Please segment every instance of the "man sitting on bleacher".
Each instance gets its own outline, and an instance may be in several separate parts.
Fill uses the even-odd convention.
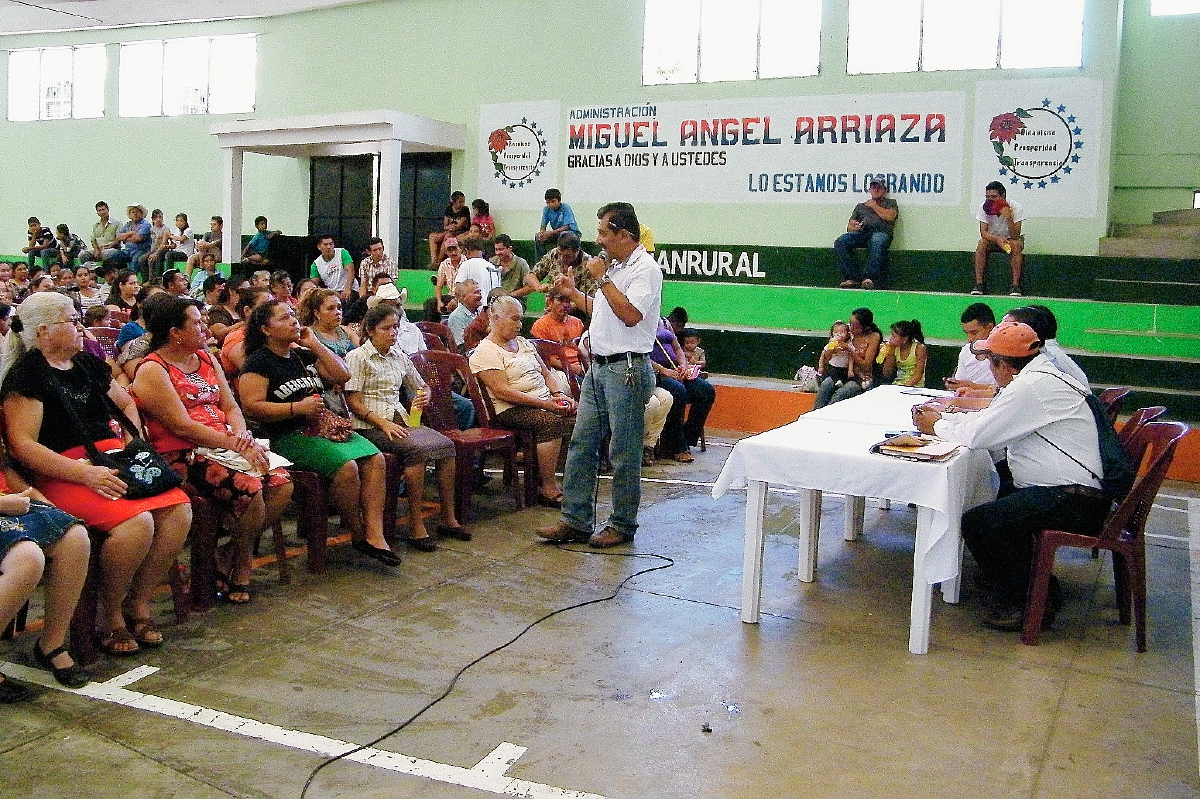
[[[838,237],[834,244],[842,279],[838,287],[872,289],[882,280],[884,266],[893,236],[894,225],[898,215],[898,203],[886,196],[888,191],[886,183],[880,179],[872,179],[869,184],[870,198],[856,205],[847,224],[847,232]],[[860,283],[860,269],[853,250],[865,247],[868,252],[863,276]]]

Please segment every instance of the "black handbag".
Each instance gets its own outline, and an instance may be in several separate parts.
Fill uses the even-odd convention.
[[[155,496],[182,485],[183,479],[140,434],[135,425],[106,393],[101,394],[113,417],[131,434],[132,439],[123,449],[105,453],[100,451],[90,439],[70,397],[58,378],[51,372],[51,378],[66,412],[80,433],[85,448],[93,464],[117,470],[118,476],[127,486],[124,498],[134,500]]]

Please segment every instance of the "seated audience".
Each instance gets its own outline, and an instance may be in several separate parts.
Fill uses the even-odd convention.
[[[119,349],[123,348],[126,344],[146,333],[141,321],[143,306],[147,299],[157,293],[163,293],[163,287],[152,284],[145,284],[138,289],[135,298],[134,306],[130,312],[130,321],[121,327],[116,344]]]
[[[969,390],[993,389],[996,383],[987,357],[975,354],[971,346],[977,342],[986,340],[996,323],[994,312],[987,303],[977,302],[968,306],[963,312],[960,318],[960,323],[968,341],[960,350],[954,375],[944,381],[946,389],[956,391],[960,389]]]
[[[186,264],[195,253],[195,243],[194,236],[190,228],[187,215],[181,212],[175,216],[175,230],[168,229],[166,236],[169,246],[163,254],[163,268],[172,268],[181,263]]]
[[[565,232],[558,237],[557,246],[551,250],[538,261],[534,270],[535,277],[542,283],[541,291],[547,291],[558,274],[569,274],[580,292],[588,296],[593,296],[598,288],[597,282],[586,267],[587,255],[582,249],[579,236],[573,232]]]
[[[241,372],[246,360],[244,341],[246,333],[246,321],[255,308],[273,299],[273,295],[266,287],[252,286],[238,292],[236,303],[236,321],[226,328],[220,351],[220,359],[223,370],[230,381],[234,380]]]
[[[438,312],[444,317],[451,313],[457,306],[457,301],[453,294],[456,283],[457,270],[465,260],[460,244],[456,237],[447,237],[443,243],[442,248],[447,257],[438,264],[435,285],[435,296]]]
[[[118,272],[111,285],[105,303],[110,310],[114,310],[132,312],[137,301],[140,287],[137,273],[129,269],[124,269]]]
[[[107,297],[97,288],[95,276],[89,266],[83,265],[74,270],[75,280],[75,292],[78,297],[80,308],[85,311],[95,307],[104,307]],[[65,266],[64,270],[69,271]]]
[[[73,267],[76,261],[86,250],[86,245],[81,238],[71,232],[66,224],[60,224],[56,226],[55,245],[59,265],[63,267]]]
[[[85,261],[108,261],[118,248],[116,237],[119,227],[117,223],[110,219],[110,210],[106,202],[100,201],[95,204],[95,210],[99,219],[93,226],[90,242],[92,250],[81,257]]]
[[[480,286],[473,279],[454,284],[454,292],[457,303],[446,322],[447,326],[451,331],[457,346],[462,351],[464,347],[466,329],[479,313],[482,305],[482,294]]]
[[[1006,188],[1001,181],[991,181],[985,188],[985,200],[978,208],[975,216],[979,223],[980,238],[974,256],[975,285],[970,294],[982,295],[987,293],[985,274],[989,255],[994,252],[1001,252],[1009,256],[1012,276],[1010,296],[1022,296],[1022,275],[1024,238],[1021,225],[1026,218],[1026,213],[1022,205],[1015,200],[1009,201],[1006,197]]]
[[[883,274],[898,212],[898,202],[887,197],[888,187],[884,180],[874,179],[869,182],[870,197],[865,201],[856,205],[847,224],[846,232],[836,239],[834,246],[842,279],[840,288],[854,288],[873,289],[882,282]],[[861,271],[853,251],[862,248],[868,249],[865,270]]]
[[[22,248],[22,252],[27,254],[28,264],[31,268],[39,259],[43,257],[53,262],[58,260],[58,252],[55,246],[56,240],[53,232],[49,228],[42,225],[37,217],[29,217],[28,222],[28,244]]]
[[[471,222],[471,212],[466,206],[465,195],[460,191],[454,191],[451,196],[451,203],[444,211],[441,230],[432,232],[428,236],[430,262],[430,268],[436,268],[445,256],[444,249],[446,239],[463,235],[469,231]]]
[[[536,443],[540,485],[537,503],[548,507],[561,508],[562,491],[557,481],[556,472],[562,439],[573,432],[577,403],[565,392],[551,389],[552,377],[531,343],[520,336],[522,309],[515,297],[499,296],[488,308],[490,331],[470,357],[470,371],[478,376],[492,400],[496,413],[495,422],[503,428],[529,431]]]
[[[583,334],[584,328],[582,321],[576,317],[569,315],[573,305],[570,299],[552,287],[547,295],[545,314],[532,324],[531,333],[534,337],[556,342],[562,345],[566,363],[547,362],[547,366],[565,372],[569,371],[577,375],[582,375],[584,371],[580,358],[579,348],[575,344]],[[566,391],[568,387],[560,384],[559,388]]]
[[[133,270],[139,267],[139,258],[149,252],[152,245],[151,223],[146,219],[147,211],[143,204],[128,205],[127,212],[129,221],[121,225],[117,232],[116,241],[121,247],[107,259],[117,264],[126,265]]]
[[[200,268],[193,271],[188,279],[186,293],[195,298],[199,297],[205,280],[210,277],[219,273],[215,254],[207,253],[200,257]],[[164,287],[166,286],[165,273],[164,274]],[[172,270],[178,275],[178,270]]]
[[[300,467],[315,470],[331,481],[331,495],[340,515],[342,526],[352,534],[354,549],[387,566],[397,566],[400,561],[384,539],[383,522],[386,477],[383,457],[377,447],[355,432],[343,443],[305,432],[326,407],[321,395],[325,383],[343,383],[351,377],[343,361],[322,344],[308,328],[302,328],[290,306],[272,298],[255,309],[248,318],[245,345],[247,357],[239,382],[239,394],[245,415],[261,424],[272,444],[272,449]]]
[[[889,339],[882,345],[877,359],[884,381],[896,385],[908,387],[923,387],[925,383],[925,370],[928,353],[920,323],[916,319],[898,321],[891,326]]]
[[[1005,315],[1004,320],[1023,322],[1033,328],[1043,342],[1041,351],[1058,370],[1076,379],[1084,388],[1091,390],[1090,382],[1084,370],[1071,358],[1057,341],[1057,319],[1050,309],[1043,305],[1030,305],[1012,309]]]
[[[851,314],[849,325],[853,350],[851,354],[850,376],[839,385],[833,376],[827,376],[819,385],[814,405],[814,409],[855,396],[870,388],[876,382],[875,373],[877,357],[882,341],[882,333],[874,322],[873,313],[869,308],[862,307],[854,310]]]
[[[237,309],[238,290],[234,279],[222,283],[214,303],[210,304],[205,313],[205,321],[218,346],[222,345],[226,336],[235,325],[242,321]],[[245,280],[241,280],[242,285],[248,285]]]
[[[148,319],[152,350],[139,365],[131,389],[146,420],[147,437],[155,448],[196,490],[213,501],[227,515],[223,527],[233,533],[230,544],[218,552],[218,573],[224,584],[222,594],[229,603],[244,604],[251,600],[250,581],[254,543],[264,530],[278,521],[292,494],[292,485],[285,468],[270,469],[266,448],[255,442],[221,369],[204,346],[206,337],[197,301],[176,297],[155,306]],[[231,463],[230,452],[241,456],[237,469]]]
[[[500,268],[500,286],[507,295],[517,298],[524,306],[528,295],[540,289],[540,284],[532,274],[528,263],[514,252],[512,239],[506,234],[501,234],[495,237],[494,244],[495,255],[489,262]]]
[[[135,427],[140,423],[137,409],[126,391],[114,381],[107,364],[81,351],[83,338],[77,314],[69,299],[49,292],[30,297],[18,311],[19,335],[9,337],[3,357],[3,404],[12,456],[35,475],[34,484],[50,502],[107,535],[100,549],[99,621],[102,626],[100,646],[111,655],[128,655],[144,647],[159,647],[164,641],[151,616],[151,594],[165,579],[186,538],[191,520],[191,509],[185,493],[176,488],[152,497],[134,500],[124,498],[126,486],[115,470],[89,463],[84,441],[91,440],[100,451],[123,448],[125,442],[113,434],[119,427],[114,414],[122,412]]]
[[[46,593],[42,632],[33,649],[34,661],[52,672],[57,682],[69,688],[79,688],[91,681],[89,674],[72,659],[69,650],[70,623],[84,584],[89,565],[90,543],[86,528],[74,517],[49,504],[42,494],[29,486],[4,458],[0,481],[0,626],[11,622],[45,576]],[[0,705],[21,701],[33,695],[23,686],[0,675]]]
[[[561,234],[568,231],[579,237],[580,232],[576,219],[570,206],[562,202],[560,189],[555,188],[546,189],[544,196],[546,204],[544,208],[539,229],[535,236],[535,257],[540,258],[543,251],[553,243],[558,241]],[[582,286],[576,286],[582,291]]]
[[[496,230],[494,221],[490,214],[490,205],[482,199],[477,198],[471,202],[472,215],[469,234],[486,240],[494,237]]]
[[[163,222],[163,212],[156,208],[151,211],[151,245],[148,251],[139,257],[137,264],[140,271],[146,274],[148,280],[152,281],[159,278],[163,269],[163,258],[166,252],[173,247],[168,237],[169,229]]]
[[[257,270],[251,274],[251,281],[252,285],[270,289],[271,281],[271,272],[267,270]]]
[[[346,385],[346,397],[357,431],[383,451],[395,454],[401,460],[407,492],[409,515],[409,545],[426,553],[436,549],[436,540],[425,527],[421,510],[427,462],[434,460],[444,522],[436,529],[439,536],[470,541],[471,535],[460,524],[455,514],[455,444],[439,432],[414,422],[402,403],[402,396],[407,395],[413,410],[428,406],[430,390],[397,342],[397,331],[400,315],[396,308],[380,303],[367,312],[363,320],[364,343],[347,355],[346,362],[351,375]]]
[[[342,303],[337,293],[327,288],[317,288],[308,292],[297,307],[297,313],[300,324],[311,329],[314,336],[339,357],[345,358],[348,353],[361,344],[357,333],[342,324]]]
[[[251,238],[242,252],[241,257],[243,264],[255,266],[267,266],[271,264],[268,255],[271,240],[279,235],[281,231],[269,231],[267,217],[259,215],[254,221],[256,232]]]
[[[218,264],[222,259],[223,219],[219,216],[213,216],[210,221],[210,231],[204,234],[200,240],[194,240],[194,253],[187,263],[186,268],[186,274],[190,280],[192,273],[198,266],[203,255],[211,253]]]
[[[694,461],[689,448],[698,444],[708,414],[715,399],[715,390],[707,380],[697,377],[690,379],[684,374],[685,358],[669,319],[663,318],[656,333],[656,343],[650,355],[658,386],[668,391],[673,396],[673,404],[662,434],[662,446],[668,456],[680,463],[690,463]]]
[[[699,367],[698,375],[702,378],[708,378],[706,354],[705,350],[700,347],[701,337],[699,331],[689,328],[684,328],[677,334],[688,366]]]

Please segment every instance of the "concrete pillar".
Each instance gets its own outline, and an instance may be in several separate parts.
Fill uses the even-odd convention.
[[[402,142],[397,139],[385,139],[380,142],[380,150],[378,168],[378,193],[376,198],[377,226],[376,235],[383,240],[386,253],[395,260],[398,256],[399,249],[398,210]]]
[[[239,261],[242,248],[241,243],[243,162],[244,154],[242,149],[237,147],[222,148],[223,190],[222,206],[224,222],[222,252],[224,262],[229,263]]]

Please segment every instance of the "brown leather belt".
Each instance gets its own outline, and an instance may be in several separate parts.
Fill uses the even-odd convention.
[[[1104,499],[1105,497],[1102,491],[1097,488],[1075,484],[1059,486],[1063,493],[1071,494],[1098,499]]]

